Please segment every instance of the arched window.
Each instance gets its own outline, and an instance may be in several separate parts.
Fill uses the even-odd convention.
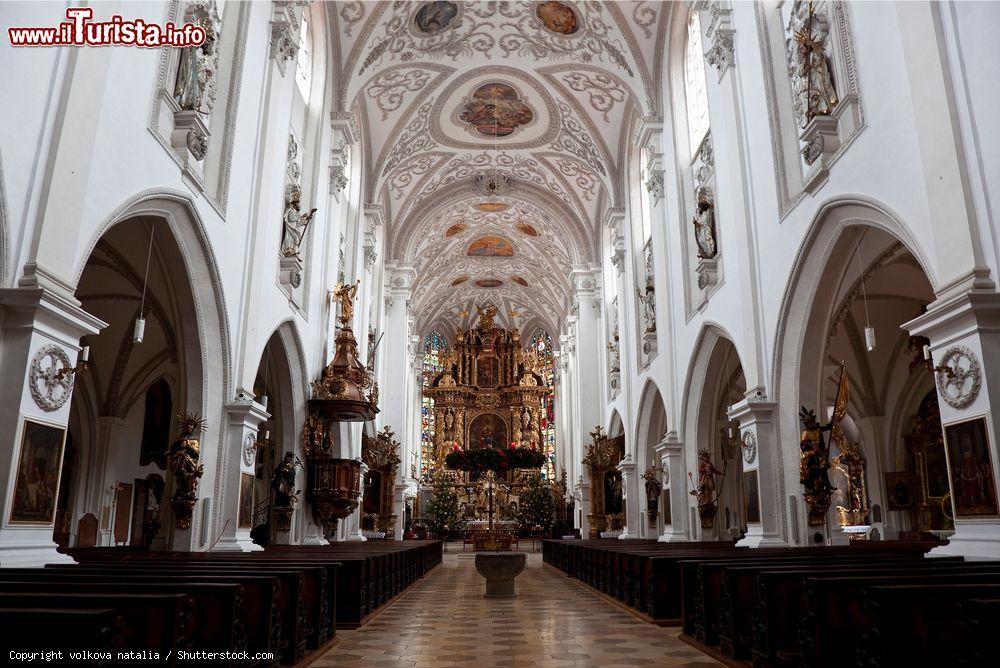
[[[442,355],[448,347],[448,340],[436,330],[425,336],[423,348],[423,370],[422,387],[428,387],[437,374],[445,370],[441,359]],[[426,478],[431,472],[430,467],[433,457],[434,421],[434,402],[432,398],[422,395],[421,404],[421,476]]]
[[[684,82],[689,145],[689,156],[694,157],[710,127],[707,92],[707,87],[700,21],[698,11],[693,11],[688,22],[687,39],[684,60]]]
[[[543,453],[546,457],[546,464],[542,467],[541,472],[543,479],[555,481],[555,444],[554,398],[551,393],[541,399],[541,412],[539,424],[542,434],[543,442],[541,446]],[[541,374],[546,385],[552,388],[554,373],[554,350],[551,336],[545,331],[539,330],[529,341],[530,348],[538,352],[544,362]]]
[[[651,209],[650,194],[646,185],[650,178],[649,167],[649,152],[647,148],[640,149],[640,185],[639,189],[640,193],[640,240],[643,245],[648,244],[651,238]]]
[[[303,12],[300,24],[299,47],[297,53],[295,79],[298,90],[303,99],[308,101],[309,99],[312,76],[312,45],[308,20],[308,10]]]

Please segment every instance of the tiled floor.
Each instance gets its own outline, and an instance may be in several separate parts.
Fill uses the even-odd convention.
[[[315,662],[312,666],[345,668],[386,667],[439,668],[457,666],[510,668],[571,666],[608,668],[650,666],[704,668],[721,665],[678,639],[678,629],[650,625],[575,582],[542,565],[540,553],[529,553],[526,570],[517,578],[518,599],[483,599],[484,583],[475,570],[473,554],[447,553],[443,565],[359,630],[339,632],[340,643]]]

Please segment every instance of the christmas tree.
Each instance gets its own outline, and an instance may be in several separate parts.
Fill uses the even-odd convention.
[[[543,482],[540,476],[534,476],[529,479],[527,488],[519,496],[516,518],[521,528],[525,530],[530,530],[537,527],[549,531],[554,523],[555,503],[549,485]]]
[[[440,535],[460,531],[464,526],[464,521],[461,516],[460,511],[458,497],[450,485],[440,481],[435,484],[433,497],[427,507],[425,518],[426,525],[431,530]]]

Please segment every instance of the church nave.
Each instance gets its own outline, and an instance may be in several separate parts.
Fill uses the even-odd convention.
[[[610,668],[673,667],[702,668],[722,665],[678,639],[679,629],[650,624],[575,581],[544,565],[539,552],[528,552],[526,570],[517,579],[517,599],[484,599],[482,578],[476,573],[472,551],[463,552],[452,542],[441,566],[358,630],[338,632],[339,644],[311,664],[316,668],[446,668],[453,667],[542,668],[575,667]]]

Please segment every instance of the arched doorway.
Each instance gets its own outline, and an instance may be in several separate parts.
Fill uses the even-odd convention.
[[[690,395],[689,418],[694,422],[689,426],[687,454],[689,496],[692,500],[695,510],[691,517],[694,533],[702,540],[737,540],[746,535],[749,522],[760,521],[747,501],[755,499],[756,479],[744,480],[744,460],[742,454],[740,424],[730,417],[731,409],[745,398],[746,382],[740,357],[731,339],[717,327],[710,327],[703,333],[688,390],[695,391]]]
[[[75,293],[83,308],[108,323],[107,329],[82,341],[91,348],[89,369],[79,377],[70,406],[70,432],[75,454],[63,469],[67,476],[62,482],[60,494],[70,546],[78,544],[80,519],[89,514],[99,519],[98,545],[165,546],[170,534],[169,504],[164,503],[162,482],[167,479],[167,450],[176,430],[176,414],[194,401],[189,389],[200,373],[198,329],[190,314],[196,313],[181,253],[166,223],[151,217],[135,217],[111,227],[97,242],[81,274]]]
[[[846,541],[848,532],[858,531],[874,538],[896,537],[900,515],[887,517],[885,475],[907,465],[907,456],[900,457],[902,421],[909,422],[919,401],[914,395],[922,385],[924,397],[934,379],[924,364],[922,341],[913,339],[902,326],[921,314],[934,298],[934,290],[915,245],[898,222],[873,205],[856,201],[829,204],[816,220],[786,292],[778,338],[776,369],[780,371],[778,391],[793,389],[797,397],[782,396],[779,434],[796,434],[777,441],[786,443],[781,454],[785,486],[802,500],[793,507],[791,540],[809,544]],[[827,438],[831,499],[828,508],[802,496],[798,449],[788,445],[800,439],[799,407],[815,411],[819,423],[828,424],[840,391],[841,367],[845,375],[845,392],[850,397],[843,410],[842,440]]]
[[[664,469],[658,447],[664,443],[667,427],[667,415],[660,392],[652,381],[648,381],[643,392],[636,424],[636,438],[635,451],[637,455],[636,503],[628,509],[637,515],[633,524],[630,517],[629,527],[642,538],[654,538],[663,533],[664,527],[671,525],[670,476]]]

